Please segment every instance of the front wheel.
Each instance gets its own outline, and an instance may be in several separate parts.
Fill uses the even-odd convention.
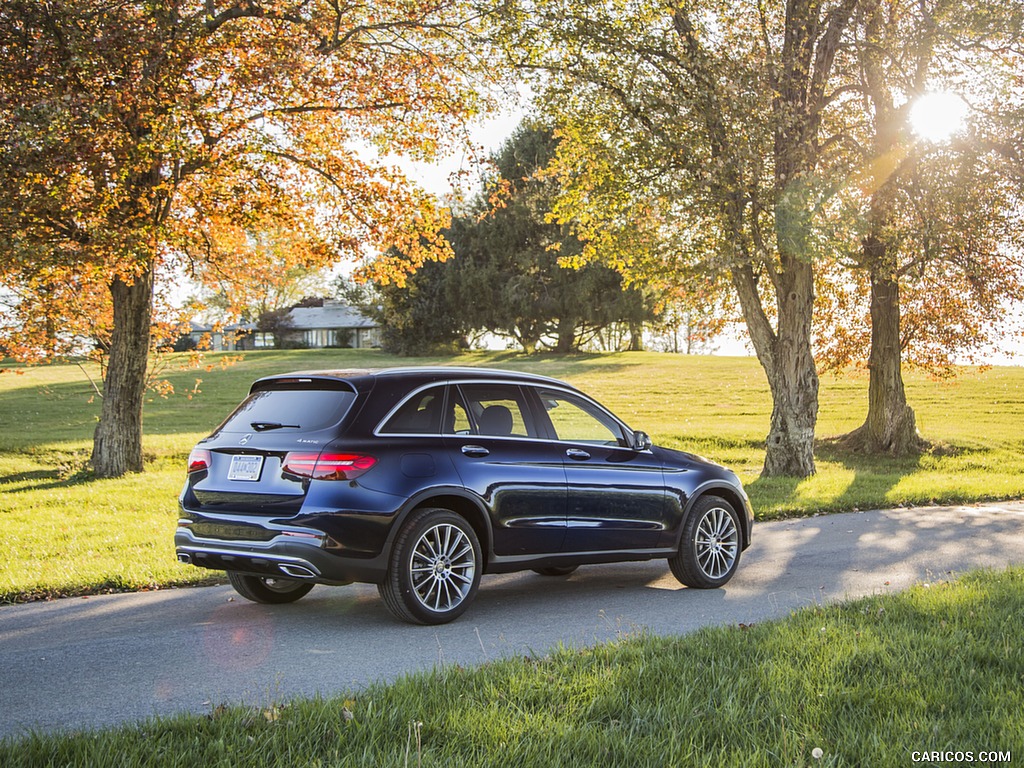
[[[293,602],[306,595],[313,588],[313,584],[293,579],[257,576],[228,571],[227,576],[232,587],[243,597],[254,602],[266,604],[283,604]]]
[[[462,614],[473,600],[480,582],[482,561],[478,538],[472,526],[462,517],[446,509],[426,508],[413,512],[400,531],[394,545],[386,578],[378,590],[388,609],[398,618],[411,623],[435,625],[450,622]]]
[[[730,503],[718,496],[703,496],[696,502],[685,522],[678,552],[668,560],[672,573],[680,582],[689,587],[703,589],[711,589],[721,587],[731,579],[739,564],[741,548],[740,525],[738,515]]]

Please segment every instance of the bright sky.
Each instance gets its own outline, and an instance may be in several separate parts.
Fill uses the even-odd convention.
[[[480,180],[473,166],[473,160],[465,153],[458,153],[434,164],[429,164],[399,159],[398,164],[410,178],[438,197],[445,198],[453,192],[452,179],[454,173],[467,172],[471,175],[461,182],[464,192],[471,194],[478,189]],[[505,141],[510,138],[524,116],[520,110],[510,110],[498,114],[470,127],[469,131],[472,142],[480,147],[481,157],[485,158],[500,148]]]

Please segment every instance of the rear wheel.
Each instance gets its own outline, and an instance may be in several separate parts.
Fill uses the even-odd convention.
[[[243,597],[254,602],[266,604],[281,604],[293,602],[308,594],[314,585],[310,583],[293,579],[257,576],[228,571],[227,575],[232,587]]]
[[[577,570],[578,566],[574,565],[570,565],[568,566],[555,566],[531,569],[536,573],[543,576],[555,577],[562,576],[566,576]]]
[[[729,502],[716,496],[703,496],[696,502],[684,525],[679,551],[668,561],[673,575],[688,588],[711,589],[723,586],[732,578],[739,564],[741,545],[739,517]]]
[[[473,599],[479,586],[482,562],[479,541],[471,525],[462,517],[446,509],[426,508],[413,512],[400,531],[392,551],[387,577],[377,588],[389,610],[397,617],[407,622],[434,625],[452,621],[465,611]]]

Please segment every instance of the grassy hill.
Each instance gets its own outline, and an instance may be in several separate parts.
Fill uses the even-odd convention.
[[[430,364],[481,365],[531,371],[571,381],[603,402],[634,428],[647,430],[658,443],[699,453],[736,469],[746,483],[759,519],[873,507],[971,501],[1024,495],[1024,368],[965,369],[954,382],[939,382],[912,375],[907,377],[907,394],[917,412],[919,428],[937,446],[931,453],[905,460],[878,460],[843,454],[824,441],[818,448],[818,475],[805,480],[759,478],[772,403],[758,362],[748,358],[692,357],[647,353],[528,357],[511,353],[473,353],[454,358],[396,358],[368,350],[248,352],[239,364],[222,367],[225,357],[210,354],[203,369],[168,372],[176,394],[148,401],[145,416],[147,472],[115,480],[94,480],[84,472],[99,407],[87,370],[71,364],[18,370],[0,374],[0,412],[7,427],[0,435],[0,516],[9,555],[0,564],[0,601],[118,589],[139,589],[206,579],[202,571],[176,564],[171,540],[185,459],[192,445],[211,430],[245,394],[251,381],[266,374],[292,370]],[[823,378],[818,435],[824,439],[859,426],[866,413],[866,375]]]

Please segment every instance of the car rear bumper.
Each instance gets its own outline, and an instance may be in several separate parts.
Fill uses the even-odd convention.
[[[264,529],[268,535],[266,540],[249,540],[196,534],[194,519],[181,518],[174,539],[176,555],[180,562],[211,569],[237,572],[270,577],[299,579],[315,583],[340,584],[355,582],[381,583],[386,575],[386,558],[382,556],[366,558],[350,557],[332,550],[330,537],[317,530],[291,527],[276,530]]]

